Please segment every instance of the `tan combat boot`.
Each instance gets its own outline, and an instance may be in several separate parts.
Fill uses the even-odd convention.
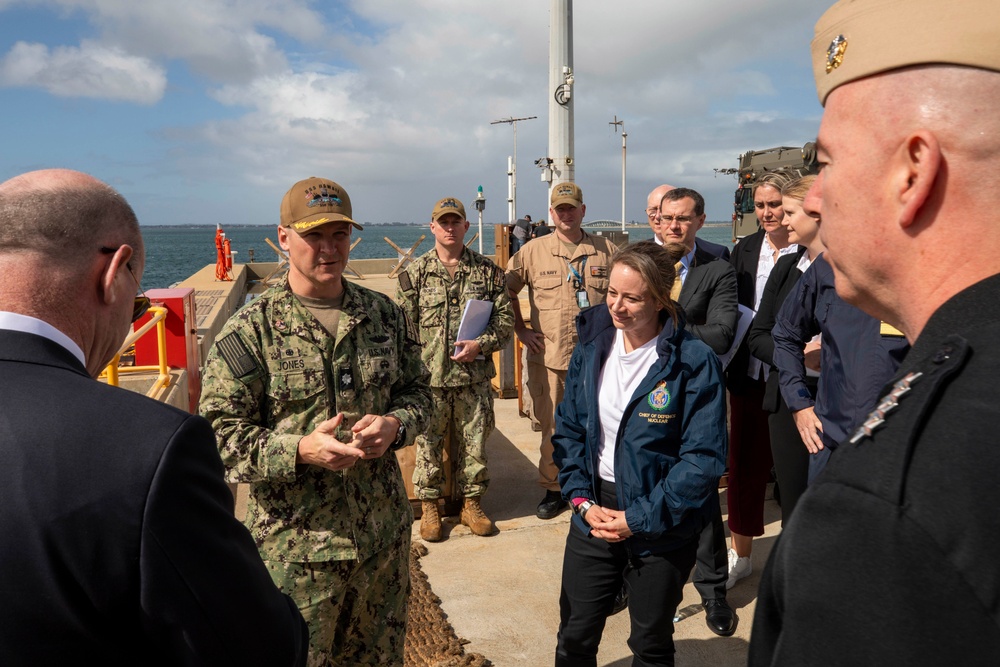
[[[423,540],[430,542],[437,542],[441,540],[442,536],[442,529],[441,520],[438,509],[438,504],[437,500],[422,500],[422,513],[420,527],[420,535]]]
[[[462,524],[469,527],[472,533],[481,536],[486,536],[494,533],[494,524],[483,512],[480,505],[480,500],[477,496],[473,498],[465,498],[460,518]]]

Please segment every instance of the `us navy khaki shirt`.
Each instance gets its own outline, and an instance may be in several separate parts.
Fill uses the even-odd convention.
[[[530,318],[531,328],[545,336],[545,348],[543,353],[528,352],[528,361],[542,364],[556,370],[568,370],[570,358],[578,340],[575,321],[581,309],[577,299],[577,291],[585,290],[590,306],[598,305],[605,300],[609,284],[609,259],[618,248],[605,238],[585,233],[571,257],[558,234],[550,234],[525,245],[509,261],[506,275],[508,288],[515,293],[520,292],[525,285],[529,288]],[[579,289],[574,283],[576,277],[571,270],[571,265],[580,275],[581,283]]]

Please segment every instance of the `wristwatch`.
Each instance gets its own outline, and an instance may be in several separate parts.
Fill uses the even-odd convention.
[[[406,430],[404,425],[400,419],[400,421],[398,430],[396,436],[389,449],[392,451],[400,450],[404,445],[406,441]]]
[[[596,504],[589,499],[582,502],[574,507],[574,512],[583,518],[585,518],[585,515],[589,509]]]

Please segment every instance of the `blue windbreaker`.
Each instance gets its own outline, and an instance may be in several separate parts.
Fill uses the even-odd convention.
[[[671,550],[696,537],[708,518],[708,500],[715,492],[725,466],[727,447],[725,387],[720,363],[713,350],[685,330],[682,314],[676,327],[668,320],[655,345],[659,356],[629,401],[618,430],[614,456],[617,497],[633,536],[628,539],[629,547],[636,557]],[[577,497],[596,498],[600,433],[598,402],[598,377],[614,342],[615,329],[607,307],[602,304],[580,312],[577,322],[579,342],[573,353],[568,370],[564,398],[556,411],[556,427],[552,442],[563,497],[569,500]],[[590,528],[581,517],[573,516],[574,525],[589,533]]]

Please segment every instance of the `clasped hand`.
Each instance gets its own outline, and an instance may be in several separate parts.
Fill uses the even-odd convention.
[[[296,459],[297,463],[316,465],[335,471],[351,467],[360,459],[375,459],[381,457],[393,442],[399,427],[399,419],[369,414],[362,417],[351,429],[353,436],[350,442],[339,441],[335,436],[336,429],[343,423],[344,417],[342,412],[319,424],[314,431],[299,440]]]
[[[594,504],[585,514],[584,519],[591,527],[591,535],[612,543],[621,541],[633,535],[627,524],[624,511],[610,509]]]

